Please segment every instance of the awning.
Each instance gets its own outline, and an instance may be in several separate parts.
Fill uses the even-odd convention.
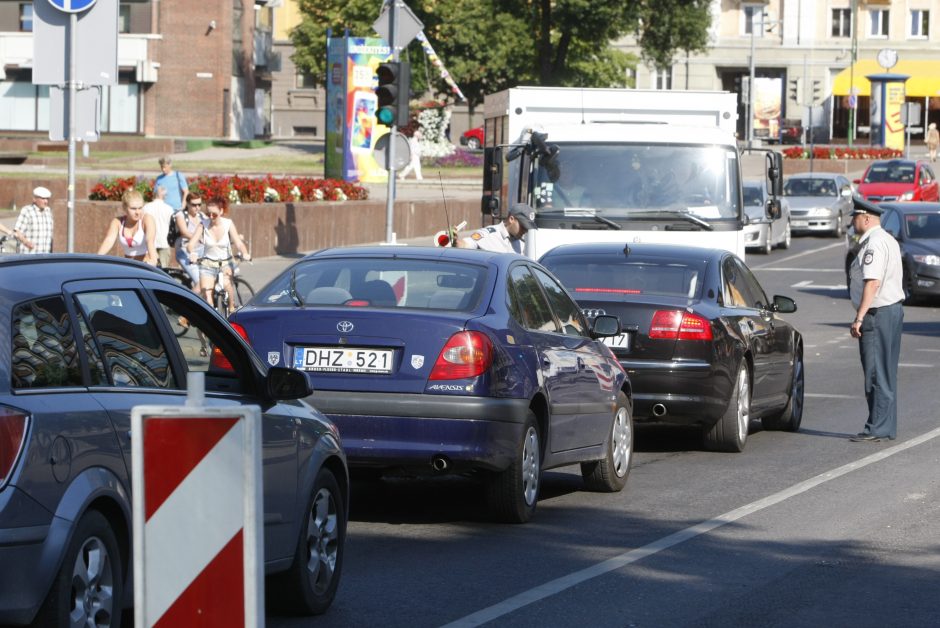
[[[894,74],[901,74],[911,76],[905,83],[907,97],[940,97],[940,61],[914,60],[901,60],[887,72]],[[875,60],[871,59],[856,61],[854,69],[854,85],[857,89],[860,96],[870,96],[870,83],[865,77],[872,74],[882,74],[886,72]],[[851,68],[845,68],[834,78],[832,93],[837,96],[844,96],[849,95]]]

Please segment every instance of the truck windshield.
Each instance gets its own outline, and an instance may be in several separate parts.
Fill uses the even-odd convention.
[[[740,218],[741,208],[738,155],[734,147],[691,145],[587,144],[558,143],[559,151],[553,162],[540,164],[535,176],[535,207],[541,215],[559,214],[568,216],[593,215],[616,221],[655,216],[664,217],[672,213],[689,215],[709,222]]]

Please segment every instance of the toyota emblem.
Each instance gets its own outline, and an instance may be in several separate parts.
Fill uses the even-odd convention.
[[[354,328],[353,322],[348,321],[340,321],[337,325],[337,330],[342,333],[347,333],[351,332]]]

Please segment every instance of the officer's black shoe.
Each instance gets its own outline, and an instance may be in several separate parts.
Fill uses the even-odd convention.
[[[861,433],[857,435],[850,438],[850,441],[855,442],[879,442],[882,440],[881,437],[870,434]]]

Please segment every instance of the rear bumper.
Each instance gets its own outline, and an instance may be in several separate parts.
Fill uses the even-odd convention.
[[[620,360],[621,364],[630,377],[634,395],[634,418],[639,421],[651,421],[681,425],[713,425],[724,413],[731,395],[731,379],[726,370],[703,361],[640,361]],[[657,417],[653,410],[660,403],[666,412]]]
[[[55,518],[14,486],[7,486],[0,495],[0,625],[24,625],[31,622],[48,592],[48,588],[60,561],[68,531],[68,522]]]
[[[434,395],[317,391],[306,400],[330,418],[338,426],[350,467],[394,467],[399,466],[431,469],[432,458],[441,457],[445,459],[449,470],[474,469],[503,470],[511,464],[521,438],[529,407],[529,399],[514,399]]]

